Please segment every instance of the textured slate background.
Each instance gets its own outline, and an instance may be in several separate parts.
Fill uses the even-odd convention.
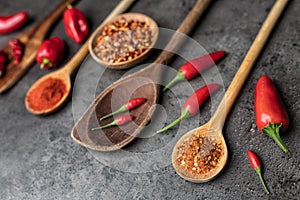
[[[299,96],[300,92],[299,85],[299,38],[300,34],[299,13],[300,1],[292,0],[288,6],[275,31],[247,81],[224,127],[225,138],[228,144],[230,155],[227,167],[217,179],[205,184],[195,184],[186,181],[177,176],[171,164],[163,168],[145,173],[130,173],[99,163],[87,149],[76,144],[70,137],[70,130],[74,124],[71,101],[61,111],[46,117],[34,116],[27,112],[24,105],[24,98],[27,91],[34,82],[48,71],[41,71],[36,64],[13,89],[0,96],[1,117],[0,126],[0,199],[141,199],[300,199],[299,147],[300,137],[299,109],[300,105]],[[226,88],[229,84],[274,1],[270,0],[233,0],[229,1],[218,0],[211,7],[192,35],[207,51],[223,49],[230,53],[218,66]],[[256,129],[253,108],[253,93],[256,80],[263,74],[269,75],[273,80],[281,95],[290,117],[290,129],[281,137],[292,152],[292,156],[287,156],[268,138]],[[129,11],[145,13],[157,21],[158,26],[175,30],[193,5],[196,0],[140,0]],[[11,1],[0,1],[0,14],[4,15],[26,9],[31,15],[31,24],[36,23],[58,4],[60,0],[44,1],[23,0],[25,1],[9,0]],[[78,8],[85,12],[93,30],[119,1],[98,1],[86,0],[78,3]],[[148,142],[140,138],[124,149],[140,152],[144,149],[149,151],[168,143],[174,134],[175,128],[163,135],[150,138]],[[249,147],[257,153],[264,161],[264,176],[272,195],[266,196],[257,176],[248,163],[246,152]],[[179,104],[169,92],[162,100],[161,104],[168,109],[168,123],[179,114]],[[58,35],[67,42],[69,49],[69,59],[80,46],[72,42],[65,34],[61,20],[49,34]],[[204,123],[210,118],[210,102],[201,111],[200,125]],[[111,83],[127,71],[107,71]],[[22,32],[21,31],[0,37],[0,46],[4,45],[8,40]],[[204,83],[200,77],[190,83],[195,88]],[[177,58],[171,67],[178,68],[184,61]],[[195,123],[192,119],[184,123]],[[180,90],[181,85],[174,87]]]

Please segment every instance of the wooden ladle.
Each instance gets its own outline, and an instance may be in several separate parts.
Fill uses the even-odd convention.
[[[198,183],[205,182],[209,181],[215,177],[221,172],[225,165],[228,157],[228,153],[226,143],[222,134],[223,126],[232,106],[238,95],[252,68],[269,37],[271,32],[285,7],[288,1],[289,0],[277,0],[265,21],[256,37],[256,38],[248,52],[235,76],[232,81],[220,104],[212,118],[206,124],[187,133],[178,141],[174,148],[172,156],[172,160],[174,168],[179,175],[183,178],[189,181]],[[185,163],[179,163],[178,159],[182,154],[185,150],[186,143],[190,144],[192,140],[195,136],[195,134],[213,139],[222,146],[222,152],[217,164],[216,167],[207,173],[202,174],[190,173],[181,165]],[[200,147],[199,151],[204,150]]]
[[[88,48],[89,40],[83,44],[83,45],[76,54],[65,66],[58,70],[54,72],[48,74],[44,76],[34,83],[27,93],[25,100],[25,104],[28,111],[34,114],[40,115],[41,114],[48,114],[55,111],[61,107],[71,92],[71,80],[70,78],[72,74],[80,65],[80,64],[84,59],[88,53]],[[34,89],[42,82],[48,78],[59,79],[63,81],[65,83],[66,87],[66,92],[62,98],[60,100],[55,106],[48,109],[43,110],[39,110],[33,109],[28,100],[28,94]],[[127,10],[134,1],[135,0],[122,0],[117,6],[109,15],[101,25],[98,26],[103,26],[106,22],[108,20],[115,16],[120,14]]]
[[[152,106],[158,103],[160,92],[160,80],[163,75],[163,67],[160,65],[165,65],[169,63],[173,57],[173,53],[183,43],[185,35],[189,34],[212,0],[198,0],[194,6],[175,33],[158,58],[154,62],[154,63],[139,71],[117,81],[103,91],[90,106],[83,116],[75,125],[71,133],[72,138],[78,143],[91,149],[102,151],[111,151],[116,150],[124,146],[134,139],[148,122],[153,114],[154,110]],[[90,131],[91,127],[102,125],[110,122],[111,119],[100,121],[98,119],[105,114],[112,112],[112,104],[117,107],[122,105],[127,100],[138,97],[143,97],[147,99],[145,103],[137,109],[133,110],[132,113],[135,117],[134,123],[130,123],[121,127],[112,127],[97,131]]]

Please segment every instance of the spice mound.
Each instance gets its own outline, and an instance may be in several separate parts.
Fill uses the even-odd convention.
[[[142,54],[152,45],[153,41],[153,29],[150,25],[145,22],[132,19],[128,20],[123,17],[118,20],[105,26],[103,30],[96,40],[94,51],[98,58],[105,62],[111,63],[120,63],[132,60],[136,58]]]
[[[223,153],[222,147],[222,143],[214,138],[210,137],[206,137],[197,133],[195,133],[192,137],[185,140],[178,148],[178,156],[176,161],[178,165],[185,169],[189,173],[196,175],[206,174],[215,168],[218,164],[220,160]]]
[[[37,87],[30,91],[26,98],[26,100],[29,104],[30,108],[37,111],[41,111],[53,108],[63,97],[66,92],[66,87],[65,83],[61,80],[57,78],[48,78],[40,83]]]

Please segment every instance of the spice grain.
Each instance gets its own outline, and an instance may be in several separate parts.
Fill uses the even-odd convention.
[[[187,138],[178,148],[178,155],[177,159],[178,165],[185,169],[189,173],[196,175],[205,174],[209,172],[215,168],[219,162],[223,152],[222,144],[214,138],[208,137],[195,133],[191,138]]]
[[[153,29],[150,25],[145,22],[132,19],[133,20],[128,20],[123,17],[121,19],[114,22],[105,26],[96,41],[96,45],[94,49],[95,52],[98,57],[105,62],[112,63],[119,63],[129,61],[134,59],[145,52],[149,48],[153,42]]]

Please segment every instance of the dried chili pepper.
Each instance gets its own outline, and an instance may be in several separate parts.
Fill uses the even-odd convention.
[[[124,116],[120,116],[116,117],[114,121],[106,125],[102,126],[101,126],[94,128],[91,129],[92,131],[101,129],[113,126],[118,125],[118,126],[123,125],[131,121],[135,118],[133,115],[122,115]]]
[[[68,4],[66,9],[63,14],[63,18],[64,26],[66,32],[69,37],[77,43],[81,43],[85,40],[89,33],[89,28],[85,15],[78,9],[69,4]]]
[[[36,57],[36,61],[37,61],[41,68],[41,69],[45,68],[46,69],[55,67],[63,61],[65,53],[65,43],[58,37],[55,36],[50,39],[46,40],[42,43],[38,49]]]
[[[273,84],[271,79],[267,76],[261,76],[258,81],[256,85],[255,92],[255,97],[254,106],[256,118],[256,123],[259,130],[266,134],[273,139],[284,152],[289,153],[288,149],[281,139],[280,136],[280,131],[288,128],[289,124],[289,120],[288,115],[277,91]]]
[[[0,34],[4,34],[12,32],[18,29],[23,26],[26,22],[28,18],[28,13],[24,11],[7,16],[0,16]]]
[[[263,185],[264,188],[268,195],[269,193],[269,192],[262,177],[261,168],[261,163],[259,159],[255,153],[250,150],[248,150],[248,157],[250,161],[250,163],[252,167],[257,173],[259,176],[260,180]]]
[[[190,80],[194,78],[200,74],[203,71],[212,66],[223,58],[225,57],[226,53],[225,51],[217,51],[197,58],[189,61],[187,62],[179,68],[178,72],[174,79],[173,79],[164,87],[163,92],[167,90],[173,85],[178,82],[184,80]]]
[[[23,51],[24,45],[17,39],[11,39],[9,42],[10,47],[11,47],[14,60],[15,65],[16,64],[20,63],[21,60],[23,55]]]
[[[5,72],[7,63],[7,56],[5,52],[1,50],[0,51],[0,77],[2,77]]]
[[[217,91],[220,87],[220,85],[216,84],[210,84],[205,86],[204,86],[194,92],[186,101],[182,108],[182,111],[181,116],[174,121],[173,122],[157,132],[158,133],[164,132],[165,131],[177,124],[182,120],[186,118],[196,114],[198,112],[199,108],[210,96],[212,94]]]
[[[147,99],[143,98],[134,98],[136,99],[132,99],[127,102],[127,103],[122,106],[117,110],[100,118],[100,120],[103,120],[116,114],[126,111],[131,110],[139,106],[144,103]]]

